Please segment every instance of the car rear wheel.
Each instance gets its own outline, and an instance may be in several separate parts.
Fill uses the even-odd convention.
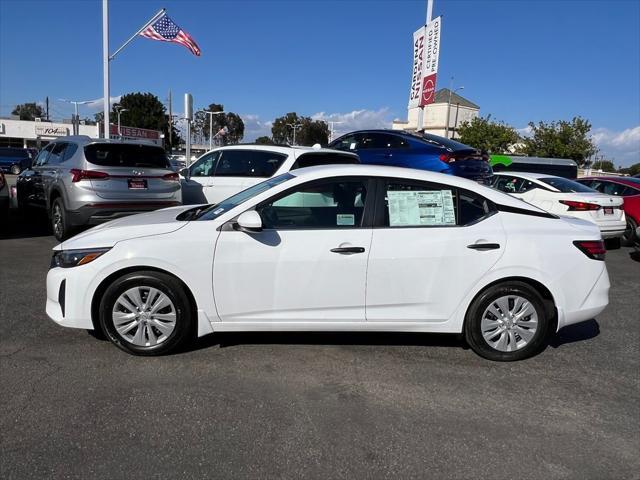
[[[57,197],[53,201],[50,212],[51,227],[55,238],[59,241],[64,241],[72,235],[72,227],[69,221],[69,216],[64,206],[64,203],[61,197]]]
[[[627,246],[634,246],[638,242],[640,242],[640,238],[637,238],[636,232],[637,224],[632,217],[627,216],[627,227],[622,237],[621,236],[621,241],[622,245]]]
[[[192,310],[190,301],[184,287],[179,280],[166,274],[152,271],[142,271],[127,274],[113,282],[106,290],[100,304],[100,324],[108,339],[119,348],[134,355],[158,355],[165,354],[182,346],[191,338],[195,319]]]
[[[514,361],[524,359],[536,354],[545,346],[550,320],[543,300],[539,293],[526,283],[514,281],[492,286],[480,294],[472,303],[467,313],[465,324],[465,337],[471,348],[482,357],[496,361]]]

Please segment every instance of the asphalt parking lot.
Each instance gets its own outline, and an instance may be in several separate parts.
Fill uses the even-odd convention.
[[[608,252],[607,263],[612,283],[611,304],[598,318],[563,330],[539,356],[519,363],[503,364],[485,361],[466,348],[456,336],[424,334],[217,334],[201,339],[187,352],[159,358],[132,357],[82,331],[60,328],[44,315],[45,278],[55,240],[41,224],[15,217],[0,241],[0,478],[290,478],[619,479],[640,478],[640,440],[640,257],[629,248]]]

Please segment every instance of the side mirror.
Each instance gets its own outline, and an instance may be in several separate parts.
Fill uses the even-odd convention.
[[[263,227],[261,218],[259,214],[255,210],[251,210],[243,213],[238,217],[236,223],[239,230],[249,233],[261,232]]]
[[[191,173],[189,168],[187,167],[180,169],[179,173],[184,177],[187,179],[190,179]]]

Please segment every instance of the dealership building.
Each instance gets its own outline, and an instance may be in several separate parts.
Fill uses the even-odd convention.
[[[71,122],[26,121],[13,118],[0,118],[0,146],[8,146],[26,148],[41,148],[51,141],[59,137],[73,135],[73,126]],[[160,146],[163,146],[163,136],[161,131],[122,126],[119,134],[117,125],[112,124],[110,130],[111,139],[138,140],[145,140]],[[88,136],[92,138],[102,138],[102,132],[101,125],[87,125],[79,124],[78,129],[78,134]]]
[[[408,121],[393,120],[392,129],[399,130],[416,131],[421,130],[425,132],[445,137],[446,133],[447,117],[449,122],[448,138],[457,138],[458,127],[462,124],[479,116],[480,107],[469,100],[451,91],[451,99],[449,104],[450,89],[444,88],[436,91],[434,102],[424,107],[423,121],[422,125],[418,125],[419,121],[419,112],[420,108],[412,108],[408,110]]]

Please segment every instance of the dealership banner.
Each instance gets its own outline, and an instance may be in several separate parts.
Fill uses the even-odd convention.
[[[441,17],[438,17],[427,24],[426,27],[422,27],[413,33],[413,63],[411,89],[408,108],[413,108],[427,105],[434,102],[436,83],[440,45]]]

